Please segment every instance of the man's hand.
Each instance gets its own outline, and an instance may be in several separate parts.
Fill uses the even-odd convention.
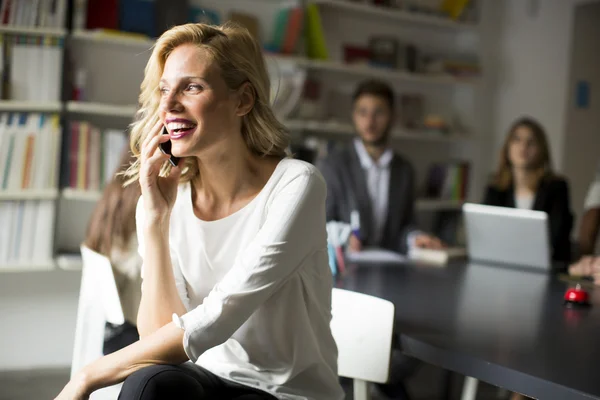
[[[354,252],[360,252],[362,249],[362,244],[358,237],[354,234],[351,234],[348,241],[348,247],[349,251]]]
[[[417,234],[414,239],[414,243],[415,247],[421,248],[432,249],[437,250],[445,248],[445,246],[440,239],[434,236],[426,234]]]

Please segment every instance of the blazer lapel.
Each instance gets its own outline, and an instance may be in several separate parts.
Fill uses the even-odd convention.
[[[410,200],[405,198],[406,192],[405,183],[402,178],[402,172],[401,164],[395,155],[390,165],[390,177],[388,193],[388,207],[385,231],[389,236],[393,237],[398,233],[391,231],[393,227],[397,227],[400,223],[401,211],[403,208],[401,202]]]
[[[546,180],[542,179],[536,191],[536,192],[532,209],[540,211],[543,210],[543,206],[545,202],[547,195],[547,189]]]
[[[361,232],[362,237],[367,240],[372,230],[372,208],[370,198],[368,192],[368,188],[365,173],[363,169],[355,149],[353,143],[350,143],[348,152],[349,158],[349,166],[351,177],[353,196],[356,201],[356,206],[360,214]]]
[[[506,193],[507,199],[506,197],[505,203],[507,207],[516,208],[514,186],[511,184],[507,190]]]

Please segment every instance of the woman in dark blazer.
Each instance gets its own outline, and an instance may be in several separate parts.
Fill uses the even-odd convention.
[[[483,203],[489,205],[537,210],[547,212],[549,220],[551,244],[552,248],[552,260],[562,262],[570,262],[571,256],[571,247],[570,236],[573,223],[573,217],[571,211],[569,190],[567,181],[553,173],[548,143],[543,127],[536,121],[530,118],[521,118],[512,125],[500,154],[499,167],[486,191]]]

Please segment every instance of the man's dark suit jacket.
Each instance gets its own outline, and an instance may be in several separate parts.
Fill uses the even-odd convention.
[[[390,165],[390,179],[387,220],[382,237],[381,243],[377,244],[372,242],[373,235],[372,210],[366,179],[366,173],[363,169],[353,143],[331,153],[328,157],[317,164],[327,182],[327,190],[326,211],[327,221],[339,221],[349,223],[351,212],[356,209],[360,215],[360,235],[363,246],[375,246],[403,253],[407,251],[407,235],[415,229],[414,218],[415,189],[413,168],[408,161],[395,153]]]
[[[562,262],[571,262],[571,242],[570,238],[573,222],[573,217],[570,206],[570,198],[568,184],[564,179],[557,177],[547,177],[542,179],[536,192],[532,210],[545,211],[548,215],[550,230],[550,237],[552,249],[552,260]],[[486,190],[485,197],[483,203],[487,205],[507,207],[515,208],[514,189],[512,186],[505,190],[501,190],[497,189],[492,186],[488,186]]]

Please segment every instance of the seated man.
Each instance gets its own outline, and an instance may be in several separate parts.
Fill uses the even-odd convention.
[[[383,248],[406,254],[410,246],[441,248],[441,243],[439,239],[416,230],[414,222],[415,184],[414,172],[410,163],[399,155],[394,153],[389,146],[389,141],[394,109],[394,92],[385,82],[372,80],[361,83],[354,93],[352,118],[358,135],[350,145],[333,153],[318,165],[327,183],[326,213],[328,221],[339,221],[351,223],[351,215],[358,213],[360,224],[359,232],[352,234],[349,240],[350,251],[359,251],[365,246]],[[396,335],[391,364],[389,384],[379,385],[380,391],[391,399],[409,399],[403,382],[416,370],[419,361],[403,355],[399,349],[399,341]]]
[[[569,267],[569,273],[573,275],[588,276],[593,277],[596,284],[600,285],[600,257],[594,257],[595,246],[600,226],[600,165],[594,179],[588,190],[584,205],[584,212],[581,223],[578,240],[580,259]]]
[[[414,172],[409,162],[389,148],[390,133],[393,122],[394,104],[394,92],[386,83],[376,80],[369,80],[360,84],[353,95],[353,106],[352,117],[357,136],[350,145],[331,154],[318,165],[327,183],[328,189],[326,211],[328,221],[334,220],[350,223],[352,214],[357,212],[360,220],[359,232],[350,236],[349,247],[351,251],[359,251],[364,247],[378,247],[406,254],[411,245],[432,248],[440,248],[441,244],[439,239],[416,230],[414,223],[415,183]]]

